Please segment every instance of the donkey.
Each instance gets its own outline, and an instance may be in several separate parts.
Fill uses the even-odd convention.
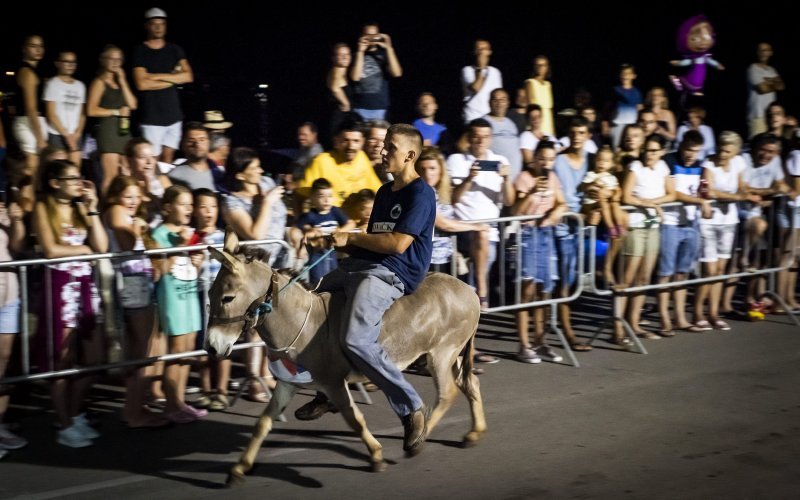
[[[248,446],[228,476],[228,483],[243,481],[274,421],[284,410],[298,389],[313,389],[325,394],[369,449],[372,472],[381,472],[387,467],[382,455],[382,446],[367,429],[364,418],[348,390],[348,383],[366,380],[348,360],[340,343],[340,327],[344,298],[341,294],[313,293],[267,266],[263,250],[249,247],[239,251],[237,236],[230,229],[226,234],[223,252],[209,247],[212,257],[222,262],[222,267],[209,292],[210,312],[205,348],[211,355],[224,358],[230,355],[233,345],[244,331],[255,328],[270,350],[270,354],[307,369],[313,380],[291,381],[279,379],[271,400],[258,421]],[[478,296],[467,285],[448,275],[431,272],[412,295],[402,297],[386,312],[379,340],[390,358],[402,370],[425,353],[437,392],[437,401],[428,419],[427,429],[432,430],[453,402],[459,388],[468,398],[472,416],[472,429],[463,437],[464,447],[474,445],[487,430],[478,379],[472,372],[474,341],[480,315]],[[467,347],[463,359],[458,355]]]

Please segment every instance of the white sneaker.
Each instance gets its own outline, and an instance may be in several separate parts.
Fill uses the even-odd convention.
[[[89,425],[84,413],[81,413],[73,418],[73,427],[77,427],[83,437],[87,439],[95,439],[99,437],[100,433]]]
[[[524,363],[535,364],[541,363],[541,358],[539,358],[534,349],[527,347],[521,347],[516,357],[517,360]]]
[[[22,448],[28,444],[27,440],[20,437],[8,430],[4,424],[0,424],[0,450],[13,450]]]
[[[76,424],[58,432],[58,436],[57,443],[73,448],[81,448],[90,446],[94,443],[91,440],[86,438]]]
[[[536,354],[540,357],[551,361],[557,363],[563,361],[563,358],[554,351],[553,349],[546,345],[542,345],[535,348]]]

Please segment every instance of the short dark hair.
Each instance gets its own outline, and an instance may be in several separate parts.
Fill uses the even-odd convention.
[[[190,131],[197,131],[197,130],[205,132],[208,135],[210,135],[208,129],[201,122],[197,121],[190,121],[183,124],[183,137],[186,137]]]
[[[689,147],[703,146],[704,142],[704,138],[700,132],[696,130],[688,130],[684,135],[680,143],[679,149],[683,149]]]
[[[298,126],[298,130],[300,128],[307,127],[309,128],[311,132],[316,134],[318,131],[316,124],[310,121],[305,121]]]
[[[478,118],[469,122],[468,128],[471,133],[475,128],[492,128],[491,124],[486,119],[482,118]]]
[[[326,189],[332,189],[332,184],[325,178],[319,178],[312,182],[311,191],[314,192],[320,191]]]
[[[410,124],[399,123],[390,126],[387,131],[387,136],[390,134],[394,136],[401,136],[407,139],[413,150],[414,150],[418,156],[422,149],[424,141],[422,136],[418,129]]]
[[[781,141],[779,137],[774,134],[769,132],[764,132],[766,133],[761,133],[755,136],[751,139],[750,144],[751,151],[755,152],[762,147],[766,145],[775,144],[781,145]]]

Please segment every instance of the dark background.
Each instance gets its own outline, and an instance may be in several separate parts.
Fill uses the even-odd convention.
[[[800,89],[800,67],[793,61],[800,43],[796,20],[780,7],[765,7],[747,12],[710,2],[656,2],[657,10],[613,3],[581,5],[570,2],[537,2],[536,7],[509,9],[496,2],[479,8],[466,3],[448,5],[416,2],[344,3],[319,7],[303,2],[247,6],[242,2],[180,2],[163,1],[99,7],[59,4],[43,6],[38,2],[17,3],[6,15],[0,38],[0,70],[16,69],[22,36],[29,33],[43,34],[47,50],[42,67],[50,75],[58,48],[69,47],[77,51],[79,60],[78,77],[88,84],[96,70],[98,53],[107,42],[118,45],[129,55],[133,46],[143,40],[143,12],[156,4],[168,13],[168,40],[182,45],[195,72],[195,83],[184,89],[183,98],[187,119],[201,119],[203,109],[219,109],[236,125],[230,132],[236,144],[277,148],[294,146],[294,127],[302,121],[313,120],[325,128],[328,105],[325,76],[330,66],[330,48],[340,40],[354,46],[363,22],[377,20],[382,31],[391,35],[405,75],[392,83],[392,121],[411,121],[414,117],[414,101],[420,91],[433,91],[440,103],[440,119],[455,129],[459,128],[461,107],[460,68],[472,62],[472,42],[480,36],[492,41],[494,53],[491,63],[502,71],[506,88],[513,92],[529,76],[534,55],[545,54],[551,59],[556,110],[571,105],[573,92],[582,85],[592,92],[595,104],[602,107],[624,61],[635,64],[639,76],[636,84],[643,94],[653,85],[668,87],[669,60],[679,58],[675,46],[675,30],[684,19],[701,12],[707,15],[717,31],[717,44],[712,54],[727,67],[723,72],[710,68],[705,87],[710,125],[744,131],[746,107],[745,70],[754,59],[757,41],[769,41],[776,50],[772,62],[788,85],[781,98],[792,114]],[[267,134],[259,130],[259,107],[253,91],[259,83],[267,83]],[[5,76],[0,88],[9,89],[10,79]],[[677,111],[677,99],[673,92],[670,104]]]

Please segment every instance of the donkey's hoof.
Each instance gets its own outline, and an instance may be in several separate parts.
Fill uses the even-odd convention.
[[[484,434],[477,432],[473,431],[465,435],[462,441],[462,448],[470,448],[476,446],[479,440],[481,440]]]
[[[383,472],[387,470],[387,462],[384,460],[381,460],[377,461],[372,461],[371,464],[371,472]]]
[[[240,486],[245,483],[245,478],[244,474],[238,473],[239,472],[230,471],[227,477],[226,482],[226,486],[231,487]]]

